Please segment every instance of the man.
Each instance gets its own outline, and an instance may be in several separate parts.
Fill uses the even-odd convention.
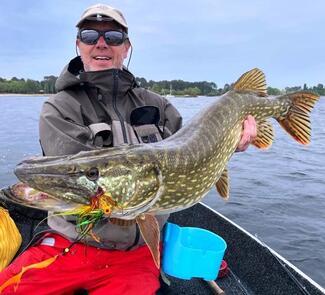
[[[43,107],[40,120],[40,142],[45,156],[72,154],[91,149],[106,148],[123,144],[144,143],[159,141],[176,132],[181,126],[181,116],[170,102],[156,94],[141,88],[136,84],[134,76],[123,66],[123,61],[127,58],[131,45],[128,35],[128,26],[121,12],[107,5],[97,4],[86,9],[77,25],[78,31],[76,45],[81,55],[71,61],[61,74],[57,81],[58,94],[48,100]],[[38,243],[27,250],[0,275],[0,286],[21,271],[22,266],[31,266],[22,276],[17,289],[19,294],[74,294],[82,289],[92,294],[154,294],[159,288],[159,271],[156,267],[135,223],[114,219],[106,219],[99,222],[93,230],[96,240],[90,236],[79,242],[74,219],[49,214],[48,223],[51,229]],[[246,149],[255,133],[255,121],[251,117],[245,121],[243,136],[238,148],[239,151]],[[157,216],[161,230],[169,216]],[[16,285],[7,285],[2,294],[9,294]],[[42,267],[31,267],[40,261]],[[50,257],[56,257],[54,261],[49,261]]]

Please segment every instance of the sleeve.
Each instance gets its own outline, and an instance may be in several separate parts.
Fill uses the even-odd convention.
[[[163,138],[167,138],[169,136],[173,134],[177,131],[182,127],[182,118],[180,114],[176,108],[167,100],[166,99],[166,103],[164,111],[165,117],[163,131]]]
[[[45,102],[42,109],[40,117],[39,126],[40,143],[45,156],[53,156],[73,154],[83,151],[94,150],[96,147],[93,143],[92,132],[88,127],[76,122],[69,118],[63,116],[59,109],[49,102]]]

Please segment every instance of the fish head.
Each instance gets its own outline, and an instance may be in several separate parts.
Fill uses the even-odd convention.
[[[144,161],[142,157],[124,149],[123,150],[110,152],[108,148],[106,151],[101,151],[82,152],[76,155],[70,156],[48,157],[35,157],[24,161],[17,165],[15,172],[20,181],[33,188],[50,195],[57,199],[78,204],[89,204],[93,198],[100,196],[105,197],[111,208],[110,216],[119,218],[130,219],[135,217],[139,214],[146,211],[157,198],[157,194],[160,188],[161,181],[160,170],[154,161]]]
[[[25,160],[18,164],[15,169],[15,173],[19,180],[23,183],[34,189],[50,195],[58,199],[68,202],[74,202],[80,204],[85,204],[89,203],[89,198],[96,193],[97,189],[96,183],[89,181],[82,181],[85,176],[94,172],[83,169],[79,164],[72,160],[72,157],[65,157],[33,157]]]

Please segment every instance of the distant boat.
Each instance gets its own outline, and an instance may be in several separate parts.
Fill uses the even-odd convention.
[[[170,90],[169,94],[165,95],[165,98],[169,99],[170,98],[174,98],[175,97],[172,93],[172,86],[170,83]]]
[[[170,94],[166,94],[168,95],[165,95],[165,98],[169,99],[170,98],[174,98],[175,96]]]

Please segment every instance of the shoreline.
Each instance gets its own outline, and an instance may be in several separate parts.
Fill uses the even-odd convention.
[[[15,93],[0,93],[0,97],[2,97],[7,96],[5,97],[12,96],[35,96],[44,97],[48,97],[52,95],[55,95],[53,94],[45,94],[47,93],[41,94],[39,93],[35,94],[31,94]]]

